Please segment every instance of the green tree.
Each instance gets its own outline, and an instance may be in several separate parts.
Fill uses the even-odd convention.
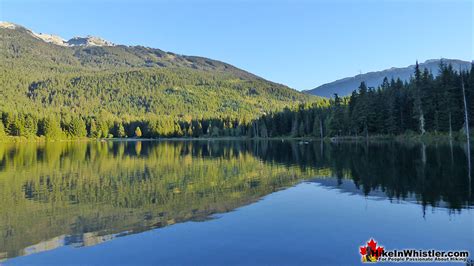
[[[218,137],[220,135],[220,131],[218,127],[217,126],[213,126],[211,132],[211,136],[214,137]]]
[[[24,131],[20,134],[23,136],[29,137],[36,136],[38,132],[38,119],[34,116],[31,114],[26,114],[24,120]]]
[[[415,117],[418,121],[418,129],[421,134],[425,134],[425,121],[423,109],[422,98],[422,75],[421,71],[419,67],[418,61],[416,61],[415,70],[414,91],[415,98],[414,101]]]
[[[344,126],[344,108],[342,105],[342,101],[338,94],[335,94],[333,104],[330,121],[330,126],[331,134],[334,135],[338,135],[338,136],[343,134]]]
[[[62,130],[60,126],[59,119],[52,117],[45,117],[47,118],[42,119],[40,123],[40,131],[42,136],[43,134],[46,138],[51,139],[59,139],[61,138],[63,134]]]
[[[95,119],[90,119],[89,137],[94,138],[100,138],[102,135],[102,133],[98,127]]]
[[[85,137],[87,134],[86,126],[84,120],[78,117],[73,117],[67,128],[67,132],[69,136],[74,137]]]
[[[304,122],[301,122],[299,127],[298,130],[298,135],[301,137],[305,136],[305,127]]]
[[[6,135],[6,133],[4,125],[2,121],[0,119],[0,138],[5,137]]]
[[[268,133],[266,125],[264,122],[261,122],[261,124],[259,128],[260,130],[260,137],[264,138],[268,138]]]
[[[126,137],[126,134],[125,129],[122,122],[117,122],[115,127],[116,129],[116,136],[120,138],[122,138]]]
[[[107,138],[109,135],[109,125],[107,121],[103,119],[99,119],[98,122],[98,130],[99,130],[101,135],[103,138]]]

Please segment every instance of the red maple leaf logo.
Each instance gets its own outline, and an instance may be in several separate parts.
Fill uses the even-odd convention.
[[[368,241],[366,246],[360,246],[360,253],[363,257],[368,256],[370,256],[378,260],[382,253],[384,249],[385,248],[381,246],[377,246],[377,242],[373,239],[371,238],[369,242]]]

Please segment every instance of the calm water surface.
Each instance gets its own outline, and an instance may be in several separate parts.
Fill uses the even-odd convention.
[[[33,144],[0,144],[0,262],[9,265],[72,265],[145,265],[218,265],[241,264],[276,265],[309,265],[320,264],[347,265],[360,263],[359,247],[373,237],[388,249],[414,248],[418,249],[469,250],[474,255],[474,237],[473,188],[466,147],[460,144],[446,145],[431,145],[388,143],[328,143],[312,142],[305,144],[287,141],[215,141],[125,142],[112,141]]]

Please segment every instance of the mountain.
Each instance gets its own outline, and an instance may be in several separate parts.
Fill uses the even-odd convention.
[[[280,110],[287,106],[304,102],[316,101],[318,98],[294,90],[286,86],[272,82],[223,62],[202,57],[181,55],[143,46],[129,46],[114,44],[97,37],[75,37],[67,41],[58,36],[43,33],[39,34],[16,23],[0,22],[0,94],[2,98],[0,105],[0,112],[19,112],[41,114],[78,114],[82,116],[92,116],[103,114],[116,118],[125,119],[165,116],[181,118],[198,118],[229,117],[250,119],[271,111]]]
[[[72,46],[113,46],[115,45],[111,42],[104,40],[99,37],[92,36],[88,35],[90,36],[82,37],[75,37],[67,41],[67,45]]]
[[[8,22],[0,22],[0,28],[16,30],[20,30],[29,34],[32,36],[42,40],[49,43],[62,46],[71,46],[69,47],[78,46],[112,46],[116,45],[111,42],[104,40],[99,37],[92,36],[80,37],[74,37],[67,41],[62,38],[62,37],[55,35],[44,33],[36,33],[31,30],[24,27],[23,26]]]
[[[407,67],[398,68],[393,67],[382,71],[371,72],[337,80],[333,82],[324,84],[313,89],[305,91],[303,92],[313,95],[328,97],[333,97],[335,93],[341,96],[345,96],[351,94],[352,91],[357,89],[362,81],[365,81],[368,87],[378,87],[386,76],[390,80],[391,78],[395,79],[399,78],[403,81],[408,81],[414,72],[415,65],[411,65]],[[471,62],[453,59],[432,59],[419,64],[421,69],[427,68],[435,77],[438,73],[441,60],[446,64],[451,64],[454,69],[470,69]]]

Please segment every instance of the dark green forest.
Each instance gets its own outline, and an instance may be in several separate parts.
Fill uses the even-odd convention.
[[[263,137],[287,136],[298,137],[316,137],[390,135],[413,134],[422,135],[426,133],[439,134],[448,134],[452,136],[458,136],[464,133],[465,119],[464,96],[465,94],[469,124],[473,124],[474,120],[471,114],[474,110],[474,63],[469,70],[456,70],[450,65],[440,64],[440,75],[435,77],[427,70],[420,69],[417,62],[413,77],[407,82],[385,78],[382,84],[377,88],[368,88],[364,82],[348,97],[339,97],[336,93],[328,106],[301,105],[295,110],[286,109],[282,112],[263,116],[252,124],[252,135]]]

